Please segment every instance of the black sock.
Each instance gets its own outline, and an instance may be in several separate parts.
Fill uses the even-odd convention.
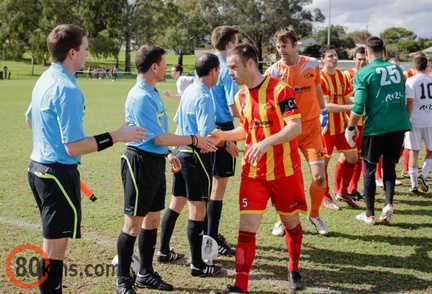
[[[130,275],[130,271],[131,259],[133,255],[134,247],[134,245],[136,238],[127,234],[122,231],[119,235],[117,242],[118,265],[118,268],[119,276],[129,277]]]
[[[376,188],[375,176],[376,168],[376,164],[370,163],[364,160],[364,195],[367,209],[366,216],[371,217],[369,216],[374,216],[374,207]]]
[[[179,215],[180,214],[168,208],[165,212],[161,224],[160,245],[160,249],[161,253],[166,254],[168,254],[170,250],[170,240],[172,236],[176,222],[177,219]]]
[[[147,230],[141,229],[140,233],[138,237],[138,247],[140,255],[140,269],[139,273],[142,275],[149,273],[154,273],[153,269],[152,264],[157,238],[157,229]]]
[[[393,203],[393,199],[395,187],[396,174],[395,169],[395,164],[392,162],[388,160],[383,157],[383,182],[385,190],[385,205]]]
[[[201,249],[202,245],[202,235],[204,222],[202,221],[194,221],[189,219],[188,222],[187,231],[187,235],[190,247],[191,254],[192,258],[192,263],[195,267],[200,268],[204,266],[204,263],[202,259]]]
[[[222,207],[223,201],[219,200],[210,200],[207,205],[207,215],[208,219],[207,230],[207,235],[208,235],[217,240],[218,234],[219,224],[221,216],[222,211]]]
[[[59,260],[49,259],[49,264],[50,265],[46,266],[45,259],[40,259],[40,266],[38,274],[38,281],[46,274],[48,275],[44,282],[39,286],[40,294],[57,294],[62,293],[62,288],[63,266],[63,261]]]

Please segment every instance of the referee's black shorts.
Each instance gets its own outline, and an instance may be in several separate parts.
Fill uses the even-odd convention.
[[[236,159],[231,156],[228,152],[225,147],[218,147],[217,152],[210,152],[210,157],[212,169],[212,173],[214,177],[218,177],[222,178],[227,177],[231,177],[235,175]],[[234,125],[233,122],[229,122],[225,123],[216,123],[216,128],[223,131],[230,130],[234,129]]]
[[[173,154],[179,159],[182,165],[180,172],[174,174],[172,192],[173,196],[185,196],[190,201],[202,201],[207,202],[210,196],[212,185],[212,178],[210,162],[210,157],[208,153],[202,154],[198,148],[194,148],[187,146],[178,146],[173,150]]]
[[[80,176],[76,165],[66,165],[58,163],[50,164],[41,164],[31,160],[28,170],[28,180],[33,194],[39,209],[42,221],[43,235],[45,239],[75,238],[81,238],[81,233],[80,227],[81,221],[81,205]]]
[[[155,212],[163,210],[165,205],[166,185],[165,170],[166,164],[164,155],[146,152],[129,146],[122,156],[121,163],[121,175],[124,188],[124,214],[136,216],[146,216],[148,212]]]

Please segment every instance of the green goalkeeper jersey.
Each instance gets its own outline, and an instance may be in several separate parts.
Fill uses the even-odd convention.
[[[410,124],[406,106],[404,77],[401,68],[393,64],[379,58],[374,60],[369,64],[361,69],[354,75],[354,104],[352,112],[358,115],[365,115],[363,136],[370,136],[399,131],[406,131],[410,130]]]

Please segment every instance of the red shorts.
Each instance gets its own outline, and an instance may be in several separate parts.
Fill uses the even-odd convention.
[[[345,133],[341,133],[334,135],[330,135],[328,131],[322,138],[326,156],[331,156],[334,148],[336,147],[337,151],[340,152],[344,152],[357,151],[357,147],[356,146],[352,147],[349,145],[345,138]]]
[[[263,179],[256,179],[247,177],[242,175],[240,186],[239,200],[240,214],[263,214],[266,210],[269,197],[278,214],[283,215],[291,215],[299,212],[303,213],[307,213],[307,203],[305,198],[303,177],[301,169],[300,167],[295,169],[293,175],[270,181]]]

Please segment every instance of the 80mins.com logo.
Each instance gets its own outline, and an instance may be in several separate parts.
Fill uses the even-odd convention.
[[[90,277],[115,276],[117,273],[117,265],[109,264],[86,264],[81,271],[77,264],[64,265],[60,268],[53,268],[50,264],[47,254],[39,247],[31,244],[23,244],[13,249],[9,254],[6,261],[6,272],[10,281],[18,287],[26,289],[29,289],[37,287],[43,283],[47,278],[49,273],[52,275],[61,275],[73,277]],[[42,258],[44,262],[44,269],[41,268],[41,262]],[[42,269],[43,271],[43,275],[38,275]],[[36,281],[33,279],[39,276],[41,277]],[[27,257],[29,253],[34,256]],[[37,256],[34,255],[35,252]]]

